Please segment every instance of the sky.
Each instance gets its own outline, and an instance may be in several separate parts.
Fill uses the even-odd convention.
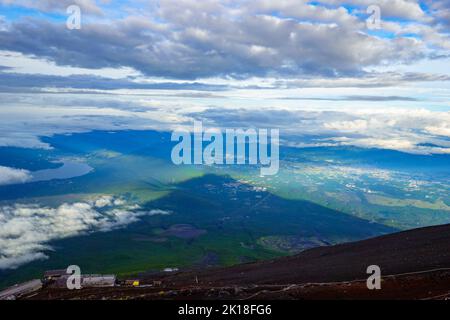
[[[168,130],[202,120],[210,126],[279,128],[287,143],[301,147],[308,146],[350,145],[391,149],[413,153],[450,153],[450,1],[381,0],[315,1],[289,0],[270,1],[222,0],[142,0],[128,1],[106,0],[0,0],[0,146],[21,146],[33,148],[52,148],[40,140],[41,136],[98,129],[151,129]],[[67,29],[67,7],[77,4],[81,13],[81,29]],[[367,22],[372,14],[367,11],[372,5],[380,9],[379,29]]]

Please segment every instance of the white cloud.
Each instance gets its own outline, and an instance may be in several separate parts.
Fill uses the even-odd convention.
[[[2,185],[17,184],[24,183],[30,180],[31,180],[32,177],[29,171],[21,169],[17,169],[8,167],[0,166],[0,186]]]
[[[411,153],[428,154],[446,154],[450,153],[450,142],[444,138],[450,136],[450,131],[446,123],[450,123],[450,112],[434,112],[426,110],[398,110],[361,111],[347,114],[359,118],[355,120],[324,122],[324,128],[331,131],[330,133],[337,136],[328,140],[336,142],[337,145],[360,146],[358,147],[389,149]]]
[[[309,94],[324,100],[312,100],[278,99],[273,97],[282,96],[284,92],[289,92],[292,97],[306,95],[297,90],[275,91],[257,90],[229,92],[229,99],[217,98],[184,98],[182,105],[178,96],[152,96],[152,107],[144,106],[141,100],[145,100],[145,93],[135,95],[132,93],[114,96],[109,95],[23,94],[18,98],[5,95],[9,107],[0,109],[0,146],[11,146],[45,148],[52,147],[40,141],[40,137],[97,130],[135,130],[150,129],[170,132],[175,126],[186,124],[190,126],[195,119],[204,121],[205,125],[224,128],[239,127],[279,128],[283,136],[295,135],[300,136],[311,135],[319,137],[314,141],[296,141],[297,145],[308,145],[312,143],[325,146],[343,144],[370,147],[384,147],[401,151],[416,153],[447,153],[450,147],[448,136],[449,111],[433,111],[424,109],[419,106],[429,102],[419,101],[389,101],[377,100],[375,96],[365,96],[372,91],[363,89],[340,91],[345,97],[342,101],[326,101],[328,92],[334,89],[311,89]],[[397,89],[388,92],[383,88],[384,96],[377,92],[381,98],[396,92],[409,98],[412,88],[407,90]],[[439,97],[439,91],[434,88],[435,97]],[[142,105],[142,110],[135,110],[137,105]],[[365,100],[357,101],[362,93]],[[447,101],[445,94],[441,94],[442,100]],[[86,104],[79,102],[88,97]],[[419,96],[423,94],[424,90],[417,92]],[[320,141],[324,136],[329,139]],[[342,141],[345,136],[348,140]]]
[[[430,126],[425,128],[426,131],[432,134],[441,136],[445,136],[450,137],[450,127],[447,122],[447,124],[441,124],[437,126]]]
[[[282,134],[283,144],[300,147],[319,146],[339,146],[339,145],[389,149],[410,153],[429,154],[450,152],[450,142],[447,137],[450,120],[450,111],[444,111],[440,112],[417,108],[383,107],[384,102],[376,102],[364,107],[358,105],[369,103],[356,101],[355,106],[349,107],[350,101],[344,101],[341,105],[319,108],[306,108],[298,107],[299,101],[295,101],[291,106],[280,108],[262,107],[256,108],[208,108],[204,111],[191,114],[198,120],[203,120],[206,126],[229,128],[249,127],[266,128],[278,128]]]
[[[361,120],[347,121],[343,121],[327,123],[324,124],[324,127],[328,129],[343,131],[359,131],[367,129],[368,125],[368,121],[367,120],[363,120],[359,119]]]
[[[445,33],[431,25],[419,32],[425,37],[414,38],[402,35],[402,24],[395,23],[396,37],[379,37],[368,32],[364,15],[358,15],[344,8],[342,1],[329,1],[332,5],[313,5],[306,1],[289,0],[279,1],[226,1],[208,0],[198,1],[163,0],[152,10],[143,4],[138,14],[125,16],[118,19],[94,20],[83,25],[82,32],[70,33],[58,23],[49,22],[42,19],[15,19],[7,31],[0,33],[0,48],[42,58],[53,62],[57,65],[91,69],[106,68],[125,68],[138,71],[147,76],[183,79],[214,77],[239,77],[277,75],[281,77],[294,78],[322,75],[327,76],[347,76],[361,74],[369,67],[391,64],[408,64],[427,57],[436,56],[436,46],[445,40]],[[380,3],[384,15],[416,20],[420,26],[426,23],[422,9],[417,3],[405,0],[387,1]],[[68,2],[48,0],[39,5],[44,11],[46,7],[57,8],[56,4]],[[368,7],[372,1],[358,1],[361,10]],[[29,1],[20,1],[25,6]]]
[[[415,149],[415,142],[405,139],[397,138],[397,139],[365,138],[348,139],[342,138],[335,138],[331,140],[337,141],[339,145],[346,145],[359,146],[369,148],[375,148],[386,149],[410,151]]]
[[[422,20],[426,17],[425,13],[420,6],[417,0],[379,0],[375,1],[371,0],[320,0],[321,3],[337,5],[350,4],[357,6],[362,9],[365,9],[371,5],[377,5],[381,8],[382,16],[392,18],[392,17],[405,19],[408,20]]]
[[[103,196],[87,202],[80,202],[70,204],[66,203],[55,208],[45,207],[34,204],[17,204],[13,206],[6,206],[0,207],[0,269],[7,269],[16,268],[25,263],[39,259],[47,259],[45,251],[51,250],[50,241],[96,232],[104,232],[123,227],[131,223],[138,221],[140,217],[147,215],[166,215],[171,213],[163,210],[142,211],[138,205],[126,205],[124,199],[110,196]]]
[[[157,209],[156,209],[149,211],[148,215],[170,215],[171,213],[169,211]]]
[[[93,203],[96,208],[102,208],[107,206],[111,206],[114,200],[115,199],[111,196],[102,196],[94,201],[94,203]]]

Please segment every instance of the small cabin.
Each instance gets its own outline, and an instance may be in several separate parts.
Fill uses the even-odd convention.
[[[59,270],[53,270],[45,271],[44,274],[44,279],[48,281],[50,281],[55,280],[68,275],[67,272],[67,270],[63,269]]]
[[[83,275],[82,278],[82,282],[81,284],[83,288],[94,287],[113,287],[117,284],[117,279],[115,275]]]
[[[57,288],[66,289],[67,287],[67,282],[69,278],[69,275],[65,275],[55,279],[49,284],[48,285],[53,288]]]
[[[82,275],[80,281],[81,279],[81,288],[107,287],[113,287],[117,284],[117,280],[115,275]],[[59,288],[63,289],[67,288],[67,282],[69,279],[70,275],[64,275],[54,280],[50,285],[53,288]]]

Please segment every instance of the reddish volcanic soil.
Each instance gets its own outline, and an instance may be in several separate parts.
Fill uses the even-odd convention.
[[[34,299],[259,299],[445,299],[450,297],[450,225],[445,225],[408,231],[353,243],[310,249],[295,256],[262,262],[245,264],[227,268],[208,269],[170,274],[162,274],[140,279],[141,288],[120,287],[108,288],[94,288],[75,291],[47,288],[29,298]],[[379,265],[382,272],[382,290],[369,291],[366,286],[366,270],[369,265]]]

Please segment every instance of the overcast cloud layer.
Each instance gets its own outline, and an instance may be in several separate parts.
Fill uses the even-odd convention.
[[[424,58],[432,59],[448,55],[450,44],[448,30],[447,1],[419,2],[410,0],[380,1],[342,1],[324,0],[315,5],[308,1],[289,0],[277,1],[262,0],[258,1],[235,0],[231,1],[205,0],[200,2],[193,0],[129,1],[122,5],[130,14],[116,18],[110,9],[115,2],[105,3],[85,0],[74,2],[79,4],[86,18],[81,30],[69,30],[59,20],[38,18],[33,15],[6,21],[0,35],[0,49],[19,52],[45,58],[60,64],[88,68],[117,67],[132,67],[145,75],[181,79],[192,79],[216,76],[248,77],[270,75],[292,77],[311,75],[333,77],[363,75],[369,67],[394,64],[408,64]],[[1,0],[5,7],[20,6],[58,14],[74,1],[21,1]],[[366,26],[366,8],[374,3],[379,5],[384,18],[383,29],[373,32]],[[133,10],[137,4],[141,5],[140,10]],[[121,8],[118,1],[115,8]]]
[[[450,66],[449,1],[383,0],[323,0],[319,1],[291,0],[272,1],[222,0],[149,0],[143,1],[89,0],[0,0],[0,97],[4,105],[0,112],[0,146],[52,148],[39,138],[59,133],[117,129],[150,129],[169,130],[175,126],[188,124],[195,119],[202,119],[220,127],[235,124],[258,127],[258,116],[272,120],[265,124],[298,136],[323,135],[327,141],[302,141],[303,144],[352,144],[365,147],[386,147],[408,152],[447,153],[449,134]],[[66,27],[67,7],[74,4],[81,8],[81,30],[70,30]],[[377,5],[381,11],[380,29],[371,29],[366,22],[370,15],[367,10],[370,5]]]

